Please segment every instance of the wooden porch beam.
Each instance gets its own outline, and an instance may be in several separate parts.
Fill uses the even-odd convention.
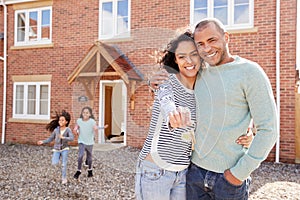
[[[98,46],[99,50],[103,56],[112,67],[118,72],[121,77],[125,82],[127,84],[129,84],[129,80],[128,76],[120,67],[111,56],[102,46]]]
[[[80,77],[88,77],[103,76],[117,76],[120,74],[116,72],[83,72],[85,73],[81,73],[77,76]]]

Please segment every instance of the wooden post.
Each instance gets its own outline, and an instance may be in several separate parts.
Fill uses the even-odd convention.
[[[130,105],[131,110],[134,110],[135,106],[135,93],[136,81],[129,81],[131,82],[131,86],[129,87],[131,87],[130,98],[130,103],[131,107]]]
[[[295,163],[300,163],[300,92],[299,94],[296,90],[295,97],[295,140],[296,156]]]

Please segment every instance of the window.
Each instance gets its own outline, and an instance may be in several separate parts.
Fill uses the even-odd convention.
[[[228,30],[233,29],[253,28],[253,0],[191,0],[191,24],[196,24],[200,20],[207,17],[213,17],[219,19],[225,26]]]
[[[129,37],[130,25],[130,15],[129,11],[130,5],[130,0],[102,0],[104,1],[100,1],[100,17],[99,15],[100,22],[99,33],[100,39],[116,38],[125,37]]]
[[[43,44],[47,44],[51,43],[52,25],[51,27],[52,19],[51,21],[52,15],[52,8],[50,7],[42,7],[44,8],[39,8],[24,10],[19,10],[15,11],[15,44],[16,46],[21,45],[30,45]]]
[[[14,89],[13,112],[13,118],[28,119],[50,119],[50,82],[14,82]]]

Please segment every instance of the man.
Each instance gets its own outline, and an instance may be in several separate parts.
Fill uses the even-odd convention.
[[[262,69],[258,64],[242,58],[238,56],[232,56],[229,51],[228,45],[229,41],[229,35],[224,28],[223,24],[215,19],[204,19],[195,26],[194,39],[197,46],[199,55],[206,62],[206,66],[198,76],[195,86],[195,93],[197,108],[197,126],[195,134],[196,138],[195,150],[192,155],[192,163],[189,168],[187,175],[187,199],[248,199],[250,180],[250,175],[268,155],[275,143],[278,136],[277,123],[277,115],[275,103],[270,83],[266,75]],[[251,146],[247,151],[241,146],[235,143],[235,139],[246,130],[252,117],[256,126],[257,132]],[[180,113],[174,113],[169,115],[170,123],[176,127],[183,126]],[[162,80],[155,75],[150,82],[153,84],[158,83]]]

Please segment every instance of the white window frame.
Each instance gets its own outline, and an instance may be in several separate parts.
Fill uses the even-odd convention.
[[[130,37],[131,17],[131,0],[128,0],[128,28],[127,32],[122,32],[124,33],[118,34],[116,33],[117,27],[117,4],[118,0],[100,0],[99,3],[99,40],[104,39],[126,38]],[[101,20],[102,12],[102,3],[106,3],[104,2],[112,2],[113,6],[113,33],[109,35],[101,35],[102,29],[102,18]]]
[[[249,0],[249,23],[239,24],[234,24],[234,0],[228,0],[228,8],[227,12],[228,14],[227,16],[228,20],[228,25],[224,25],[227,30],[235,30],[246,29],[250,29],[254,27],[254,0]],[[207,17],[210,18],[214,17],[214,1],[208,0],[207,0],[208,10]],[[198,24],[197,23],[197,20],[196,22],[192,21],[194,20],[194,0],[191,0],[190,3],[190,23],[194,25]]]
[[[14,38],[14,42],[15,46],[22,46],[33,45],[50,44],[52,41],[52,9],[51,5],[46,7],[34,8],[30,9],[16,10],[15,13],[15,25]],[[35,12],[35,10],[38,14],[37,34],[37,40],[31,41],[29,39],[29,13],[31,12]],[[42,33],[41,29],[42,25],[41,24],[42,18],[42,14],[40,13],[45,10],[50,10],[50,17],[49,15],[50,21],[50,25],[49,23],[50,29],[50,34],[48,39],[43,39],[41,33]],[[25,13],[26,17],[25,26],[25,37],[24,41],[18,41],[18,14],[20,13]]]
[[[50,109],[51,87],[51,83],[48,81],[44,81],[46,82],[16,82],[14,83],[13,100],[13,118],[18,119],[42,119],[49,120],[50,118]],[[38,114],[40,110],[40,86],[42,85],[47,85],[48,87],[48,104],[47,113],[46,115],[42,115]],[[35,107],[36,113],[34,114],[27,114],[28,102],[28,86],[32,86],[32,85],[36,86],[36,100],[35,98],[36,103]],[[17,86],[24,86],[24,90],[23,114],[16,114],[16,98]]]

